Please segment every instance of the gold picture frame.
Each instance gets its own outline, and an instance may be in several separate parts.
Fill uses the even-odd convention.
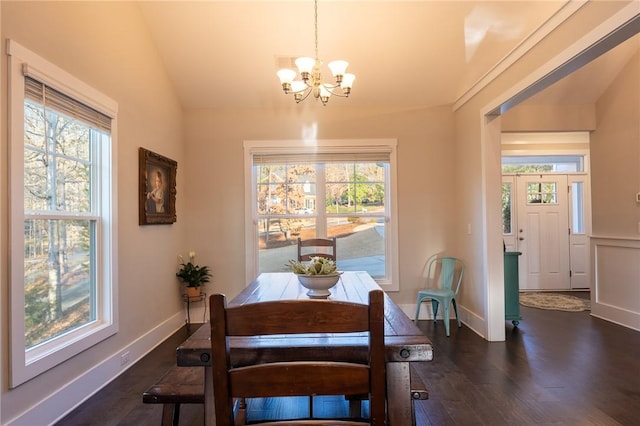
[[[177,218],[175,210],[177,162],[161,155],[140,147],[139,152],[139,225],[171,224],[176,222]]]

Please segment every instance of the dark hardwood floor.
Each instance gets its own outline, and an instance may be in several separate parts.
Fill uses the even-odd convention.
[[[422,425],[640,425],[640,333],[590,316],[588,312],[572,313],[522,307],[522,320],[516,329],[508,321],[506,342],[487,342],[464,326],[458,329],[452,321],[450,338],[445,337],[443,322],[421,321],[418,326],[433,340],[434,362],[421,364],[417,370],[430,392],[430,400],[416,402],[417,422]],[[184,329],[177,333],[57,424],[61,426],[84,425],[160,425],[161,405],[141,403],[141,393],[175,363],[175,347],[188,336]],[[202,425],[202,406],[183,405],[181,412],[181,425]],[[255,409],[279,411],[283,404],[268,405],[263,402]],[[328,409],[342,402],[330,401],[326,404],[313,404],[318,409]],[[301,410],[305,409],[307,401],[303,400],[296,405]]]

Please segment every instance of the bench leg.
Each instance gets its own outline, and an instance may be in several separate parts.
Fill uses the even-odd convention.
[[[387,362],[387,388],[388,424],[390,426],[402,426],[411,424],[412,420],[412,403],[410,379],[410,362]]]
[[[349,417],[352,418],[359,418],[362,416],[362,412],[361,408],[362,404],[361,400],[357,399],[350,399],[349,402]]]
[[[162,417],[161,426],[179,426],[180,407],[179,403],[168,403],[163,405]]]

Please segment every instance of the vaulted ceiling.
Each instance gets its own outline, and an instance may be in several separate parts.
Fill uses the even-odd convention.
[[[462,1],[318,0],[318,46],[320,59],[326,63],[335,59],[344,59],[350,62],[348,70],[357,76],[350,99],[331,98],[330,103],[355,107],[382,107],[416,108],[453,104],[498,63],[567,5],[568,1]],[[170,77],[185,108],[256,108],[285,106],[294,103],[292,97],[283,94],[276,73],[281,64],[299,56],[314,56],[314,5],[312,0],[243,0],[211,1],[165,1],[139,2],[140,9]],[[560,87],[561,92],[571,91],[574,102],[592,102],[603,90],[625,61],[623,56],[592,64],[599,76],[598,82],[582,76],[589,83],[579,90]],[[566,100],[566,93],[559,96],[548,90],[537,102]],[[324,70],[325,79],[331,78],[328,68]],[[626,50],[619,55],[629,55]]]

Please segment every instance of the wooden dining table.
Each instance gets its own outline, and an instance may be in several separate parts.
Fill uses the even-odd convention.
[[[297,360],[330,359],[364,362],[367,358],[368,333],[335,334],[282,335],[234,338],[230,340],[230,354],[232,365],[239,366],[260,362]],[[384,306],[385,314],[385,338],[387,369],[387,391],[389,424],[393,426],[411,425],[412,420],[412,401],[410,389],[410,363],[430,361],[434,358],[431,342],[385,292]],[[284,272],[280,273],[262,273],[227,305],[232,306],[276,300],[308,299],[307,289],[303,287],[293,273]],[[177,366],[203,366],[205,373],[205,424],[214,426],[211,368],[210,326],[207,322],[177,348]],[[331,288],[328,300],[345,301],[368,304],[368,291],[381,288],[366,271],[343,272],[336,286]]]

